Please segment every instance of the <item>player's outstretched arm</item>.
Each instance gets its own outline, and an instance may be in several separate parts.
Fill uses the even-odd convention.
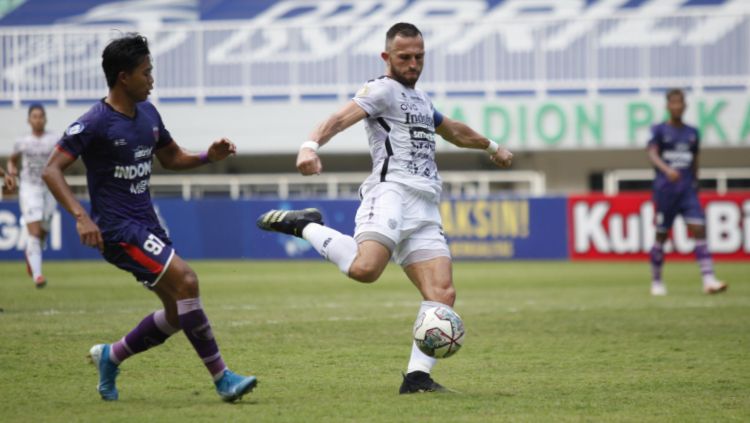
[[[512,163],[513,154],[508,150],[499,146],[494,142],[483,136],[461,122],[449,118],[444,116],[441,124],[436,128],[436,132],[449,142],[461,148],[481,149],[488,152],[493,163],[500,167],[510,167]]]
[[[43,172],[42,177],[51,192],[57,200],[76,220],[76,226],[81,242],[85,245],[97,248],[103,250],[103,240],[98,226],[94,223],[78,200],[77,200],[64,177],[64,171],[77,159],[57,149],[53,151]]]
[[[367,116],[366,112],[358,105],[355,102],[351,101],[344,105],[341,109],[317,126],[315,130],[310,134],[309,139],[302,144],[298,153],[296,166],[301,174],[306,175],[320,174],[322,170],[322,164],[316,150],[327,142],[335,135],[363,119]]]
[[[236,154],[236,145],[226,138],[222,138],[213,142],[207,151],[202,153],[195,153],[189,152],[183,149],[174,141],[159,149],[154,153],[159,161],[164,168],[171,170],[182,170],[191,169],[209,163],[223,160],[232,155]]]

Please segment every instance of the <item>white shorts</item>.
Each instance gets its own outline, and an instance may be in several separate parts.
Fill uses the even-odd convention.
[[[430,195],[394,182],[380,182],[365,194],[355,217],[356,227],[354,237],[356,241],[375,240],[386,246],[392,253],[393,260],[402,266],[439,257],[450,257],[450,251],[442,229],[439,203]]]
[[[19,186],[19,200],[22,218],[26,224],[34,222],[41,222],[42,226],[45,231],[49,231],[52,217],[56,210],[57,203],[54,197],[45,186],[30,184],[25,184],[22,182]]]

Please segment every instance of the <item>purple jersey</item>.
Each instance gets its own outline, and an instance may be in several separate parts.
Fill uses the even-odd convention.
[[[153,152],[173,142],[171,136],[166,129],[156,108],[149,102],[137,102],[135,117],[131,118],[116,111],[102,99],[68,128],[58,144],[59,149],[75,158],[81,156],[87,170],[87,181],[91,204],[91,216],[102,232],[104,237],[131,223],[137,223],[150,228],[160,228],[151,199],[149,189]]]
[[[651,138],[647,146],[656,146],[660,157],[667,165],[680,172],[680,179],[674,183],[669,181],[667,177],[660,169],[656,168],[656,177],[654,183],[654,190],[666,189],[679,191],[697,187],[694,171],[694,165],[699,149],[700,138],[697,129],[688,125],[675,126],[665,122],[653,126]]]

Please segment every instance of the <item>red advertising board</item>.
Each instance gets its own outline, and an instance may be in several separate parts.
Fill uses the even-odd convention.
[[[591,260],[646,259],[654,241],[655,232],[654,221],[654,209],[650,193],[643,192],[607,196],[600,194],[569,196],[568,201],[569,252],[571,260]],[[703,193],[699,197],[706,216],[706,236],[709,248],[715,260],[750,260],[750,192],[721,194]],[[689,234],[684,220],[679,216],[672,229],[666,248],[670,259],[693,259],[694,241]]]

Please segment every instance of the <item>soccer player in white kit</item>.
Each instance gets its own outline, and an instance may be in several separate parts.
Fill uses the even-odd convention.
[[[25,252],[28,272],[34,281],[36,287],[41,288],[45,286],[47,281],[42,272],[42,250],[57,203],[41,178],[42,172],[52,151],[55,147],[59,137],[46,130],[46,112],[42,104],[36,103],[29,106],[27,120],[32,129],[31,133],[20,138],[16,142],[7,164],[9,178],[12,179],[19,175],[19,160],[21,163],[20,170],[19,197],[21,213],[28,231],[28,236]]]
[[[309,140],[301,145],[297,158],[297,168],[304,175],[316,175],[323,169],[316,151],[335,135],[359,121],[365,119],[373,167],[372,172],[360,188],[361,204],[356,215],[356,226],[354,238],[323,225],[321,214],[316,208],[297,211],[272,210],[260,216],[257,223],[261,229],[280,232],[304,238],[325,258],[337,265],[342,272],[357,281],[369,283],[377,280],[391,258],[402,267],[423,298],[418,314],[431,307],[439,305],[452,307],[455,300],[450,252],[442,230],[439,203],[442,187],[435,160],[436,133],[458,147],[486,150],[495,164],[500,167],[510,167],[513,155],[462,123],[443,116],[435,110],[427,94],[415,87],[423,67],[425,51],[421,32],[411,23],[397,23],[387,31],[385,51],[380,54],[386,65],[386,74],[365,84],[350,102],[312,131]],[[429,375],[436,360],[424,354],[412,342],[412,352],[399,393],[446,391]]]

